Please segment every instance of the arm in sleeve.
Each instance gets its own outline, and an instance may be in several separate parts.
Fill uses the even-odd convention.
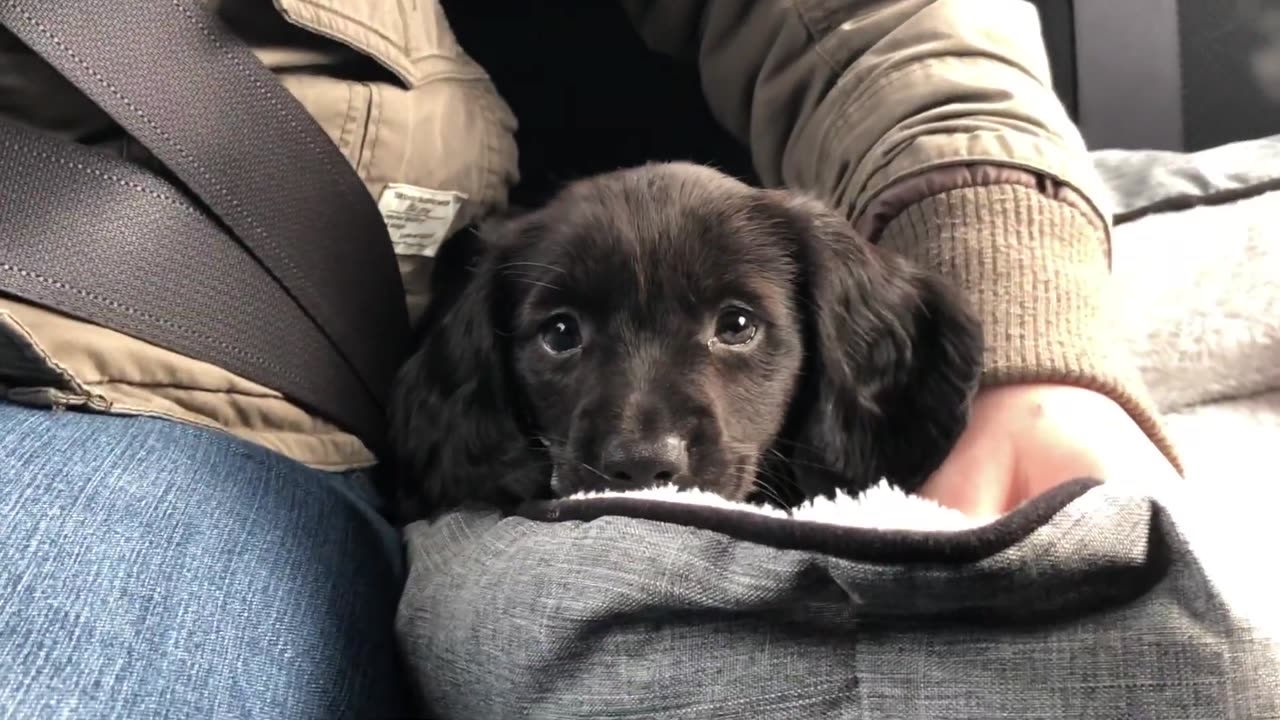
[[[720,123],[749,147],[757,171],[764,183],[810,192],[843,212],[868,238],[945,276],[968,293],[983,322],[986,342],[984,384],[1046,382],[1078,385],[1105,393],[1125,408],[1177,468],[1181,466],[1133,363],[1112,336],[1116,308],[1109,304],[1111,226],[1100,201],[1104,194],[1079,132],[1054,92],[1036,9],[1024,0],[847,0],[621,0],[638,31],[653,50],[697,62],[708,104]]]

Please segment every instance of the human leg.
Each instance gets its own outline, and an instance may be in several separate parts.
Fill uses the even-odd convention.
[[[359,477],[318,472],[228,435],[158,419],[44,411],[0,403],[0,718],[89,717],[377,717],[393,713],[400,700],[392,628],[402,574],[396,531],[378,516]]]

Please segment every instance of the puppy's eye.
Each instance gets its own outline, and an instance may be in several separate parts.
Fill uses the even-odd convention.
[[[582,343],[581,333],[577,320],[568,314],[561,313],[550,316],[543,324],[540,331],[540,337],[545,347],[554,354],[563,354],[581,347]]]
[[[722,311],[716,320],[715,335],[718,342],[728,345],[741,345],[751,341],[755,337],[758,327],[758,321],[750,311],[739,307],[730,307]]]

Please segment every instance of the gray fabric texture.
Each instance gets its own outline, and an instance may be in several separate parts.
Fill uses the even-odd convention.
[[[1247,553],[1273,547],[1266,531],[1267,514],[1192,484],[1162,487],[1157,492],[1109,483],[1085,493],[1011,547],[974,563],[868,563],[745,542],[701,529],[615,516],[592,521],[540,522],[482,512],[460,512],[406,529],[411,571],[398,616],[398,633],[419,691],[433,716],[449,719],[546,718],[1209,718],[1280,718],[1280,643],[1277,639],[1277,602],[1268,562],[1247,562]]]
[[[1235,193],[1243,194],[1280,181],[1280,135],[1233,143],[1193,153],[1147,150],[1101,150],[1091,153],[1094,166],[1102,178],[1110,201],[1110,210],[1122,219],[1157,208],[1160,204],[1182,199],[1189,205],[1209,201],[1218,196]]]

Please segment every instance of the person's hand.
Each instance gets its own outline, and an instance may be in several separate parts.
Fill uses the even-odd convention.
[[[1019,384],[982,389],[975,398],[970,423],[946,460],[922,487],[920,493],[944,505],[978,517],[998,516],[1057,485],[1083,476],[1101,480],[1177,478],[1176,470],[1124,409],[1104,394],[1072,386],[1043,384]]]

